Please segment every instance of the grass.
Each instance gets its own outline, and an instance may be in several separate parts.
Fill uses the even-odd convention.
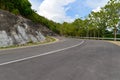
[[[7,49],[12,49],[19,48],[23,48],[33,46],[38,46],[39,45],[51,43],[56,41],[58,40],[53,37],[47,36],[45,40],[41,42],[35,42],[29,41],[28,43],[20,45],[15,45],[4,47],[0,47],[0,50]]]

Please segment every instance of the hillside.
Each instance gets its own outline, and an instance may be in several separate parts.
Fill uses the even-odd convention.
[[[44,35],[42,34],[39,27],[35,27],[34,25],[35,25],[32,21],[24,18],[20,16],[16,16],[6,11],[2,10],[0,10],[0,47],[2,47],[14,45],[18,45],[25,44],[31,42],[35,42],[44,41],[45,39]]]
[[[2,47],[14,45],[18,45],[25,44],[31,42],[37,42],[45,40],[45,36],[52,35],[57,35],[54,32],[49,29],[49,25],[53,24],[54,26],[54,22],[50,21],[45,18],[41,16],[36,13],[31,9],[31,5],[28,0],[0,0],[0,47]]]
[[[31,9],[31,5],[29,1],[27,0],[0,0],[0,9],[9,11],[10,12],[16,15],[22,15],[22,16],[31,20],[35,23],[38,23],[48,28],[57,33],[59,33],[59,29],[58,31],[56,27],[60,25],[61,24],[56,23],[41,16],[36,13],[37,12]]]

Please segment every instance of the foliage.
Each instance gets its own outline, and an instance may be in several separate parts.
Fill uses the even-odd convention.
[[[110,0],[108,3],[103,9],[104,13],[108,16],[105,16],[106,20],[107,18],[106,22],[109,27],[113,27],[114,29],[114,40],[116,40],[117,35],[116,37],[117,33],[117,27],[119,26],[117,26],[120,20],[120,0]]]
[[[19,15],[20,13],[18,9],[13,9],[11,12],[16,15]]]
[[[16,14],[16,11],[18,15],[18,11],[21,15],[26,16],[32,14],[33,10],[31,9],[31,5],[28,0],[0,0],[0,9],[8,10],[9,11],[14,13],[15,12]]]

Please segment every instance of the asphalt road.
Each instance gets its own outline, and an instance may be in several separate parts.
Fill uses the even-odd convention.
[[[0,51],[0,80],[120,80],[120,47],[110,43],[103,41],[85,40],[84,44],[83,41],[84,40],[74,39],[65,39],[67,40],[62,40],[59,42],[52,44],[34,47],[27,48],[23,49],[10,50],[4,51]],[[29,57],[34,56],[36,57],[31,58]],[[44,54],[46,55],[41,55]]]

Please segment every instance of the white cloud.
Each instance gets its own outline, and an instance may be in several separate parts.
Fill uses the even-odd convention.
[[[40,1],[38,0],[29,0],[29,1],[32,5],[32,9],[36,10],[37,12],[38,10],[38,6],[40,5]]]
[[[86,0],[86,5],[94,10],[91,11],[97,12],[100,11],[101,7],[104,7],[107,3],[109,0]]]
[[[109,0],[86,0],[86,5],[92,8],[102,7],[106,5]]]
[[[101,7],[96,7],[98,8],[91,10],[94,12],[99,12],[101,9]]]
[[[83,13],[87,14],[88,12],[87,10],[89,9],[95,12],[101,11],[100,10],[100,8],[104,6],[109,0],[82,0],[84,1],[80,0],[29,0],[32,4],[33,5],[32,8],[38,11],[36,12],[43,16],[47,18],[56,22],[64,22],[62,21],[71,22],[73,21],[77,18],[81,18],[79,17],[83,14],[80,14],[82,13]],[[72,10],[73,11],[72,9],[76,9],[74,8],[76,7],[72,8],[70,3],[74,3],[74,5],[79,9],[75,11],[75,13],[73,12],[69,13],[75,16],[68,16],[67,13],[68,10]],[[82,10],[84,9],[85,6],[86,8],[86,10]],[[79,14],[79,12],[76,11],[82,11]],[[79,5],[83,5],[84,6],[79,6]]]
[[[71,3],[75,2],[75,0],[44,0],[39,7],[39,9],[38,13],[43,16],[47,18],[56,22],[61,22],[65,21],[70,22],[74,20],[69,16],[67,16],[66,11],[69,10],[70,7],[65,8],[64,6],[66,6],[70,4]]]
[[[79,14],[77,14],[76,13],[75,18],[79,18]]]

